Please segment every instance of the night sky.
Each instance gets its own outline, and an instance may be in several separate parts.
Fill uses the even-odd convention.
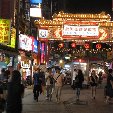
[[[105,11],[107,13],[111,14],[112,8],[112,0],[64,0],[67,2],[66,5],[66,12],[73,13],[99,13],[103,11]]]

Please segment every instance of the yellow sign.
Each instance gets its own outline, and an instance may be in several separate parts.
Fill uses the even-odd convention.
[[[9,19],[0,19],[0,43],[7,44],[10,42],[10,27],[11,23]]]
[[[15,48],[16,36],[16,30],[17,29],[13,28],[11,30],[11,36],[10,45],[7,46],[14,48]]]

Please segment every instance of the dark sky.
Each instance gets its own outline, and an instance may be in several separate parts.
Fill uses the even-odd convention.
[[[112,8],[112,0],[64,0],[67,2],[66,5],[66,12],[75,13],[99,13],[103,11],[105,11],[107,13],[111,14]]]

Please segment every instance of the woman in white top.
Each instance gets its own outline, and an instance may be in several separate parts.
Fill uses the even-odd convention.
[[[57,67],[56,72],[54,76],[54,78],[56,82],[55,81],[55,86],[56,100],[58,102],[60,102],[61,96],[61,92],[63,84],[64,76],[64,75],[60,73],[60,68],[58,68]]]

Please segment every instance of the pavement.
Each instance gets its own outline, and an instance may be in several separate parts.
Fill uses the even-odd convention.
[[[23,99],[23,113],[113,113],[113,104],[110,105],[105,103],[104,90],[103,88],[98,88],[97,91],[96,99],[94,100],[91,99],[91,92],[90,88],[88,89],[83,89],[81,90],[80,101],[78,102],[76,102],[75,95],[75,90],[74,90],[69,86],[71,85],[65,85],[62,90],[62,98],[60,103],[57,103],[55,100],[55,93],[53,93],[52,101],[49,101],[45,99],[45,94],[41,94],[39,97],[39,101],[38,102],[34,101],[33,96],[32,87],[26,88],[25,93],[25,95]]]
[[[41,94],[39,97],[39,101],[38,102],[34,101],[33,96],[33,91],[32,87],[29,87],[25,89],[25,94],[23,100],[23,112],[21,113],[112,113],[113,111],[113,104],[107,104],[103,101],[105,101],[104,93],[104,89],[102,88],[98,88],[97,91],[96,99],[94,100],[91,99],[91,92],[90,88],[88,89],[83,89],[81,90],[80,101],[78,102],[76,102],[75,95],[75,90],[72,89],[70,85],[65,85],[62,90],[62,98],[60,103],[57,103],[55,99],[55,93],[53,93],[52,101],[49,101],[45,99],[45,94]]]

